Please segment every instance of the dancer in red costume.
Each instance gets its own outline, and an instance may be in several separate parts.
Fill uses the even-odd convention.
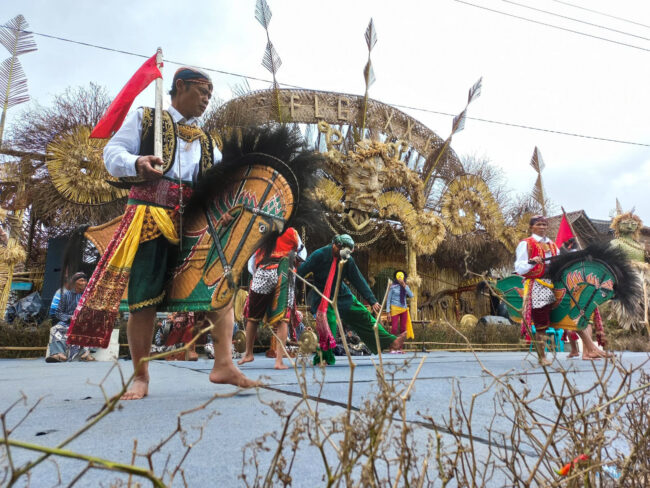
[[[254,342],[259,322],[265,320],[268,326],[274,328],[279,339],[276,344],[274,369],[288,369],[283,362],[284,348],[287,338],[290,315],[295,306],[295,277],[291,271],[295,271],[294,261],[296,256],[304,260],[307,254],[298,233],[293,227],[289,227],[275,242],[271,253],[261,247],[249,260],[249,270],[253,276],[250,286],[248,301],[248,311],[246,327],[246,351],[238,365],[254,361],[253,350]]]
[[[544,333],[551,324],[550,315],[552,307],[555,302],[555,296],[553,292],[553,283],[546,276],[548,259],[559,254],[560,250],[554,242],[547,237],[548,224],[545,216],[538,215],[531,218],[529,224],[532,235],[519,243],[516,250],[515,272],[525,277],[525,291],[523,311],[522,332],[526,326],[526,317],[531,318],[527,325],[535,325],[536,330],[533,339],[542,365],[550,365],[551,361],[546,358]],[[598,349],[592,340],[588,330],[577,332],[583,342],[583,359],[598,359],[611,356]]]

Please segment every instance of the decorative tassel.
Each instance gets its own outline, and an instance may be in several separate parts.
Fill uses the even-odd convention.
[[[324,351],[332,349],[336,346],[336,342],[331,332],[327,319],[327,314],[319,310],[316,315],[316,327],[319,338],[319,344],[320,348]]]
[[[593,315],[594,325],[596,332],[596,338],[597,342],[601,347],[606,348],[607,346],[607,342],[605,336],[603,327],[602,318],[598,307],[595,308]]]
[[[316,327],[319,338],[319,344],[322,350],[325,351],[335,347],[336,343],[329,327],[327,316],[328,303],[326,299],[322,298],[317,310],[316,317]],[[331,296],[332,287],[337,266],[338,260],[336,256],[333,256],[332,261],[328,275],[323,293],[325,297]]]

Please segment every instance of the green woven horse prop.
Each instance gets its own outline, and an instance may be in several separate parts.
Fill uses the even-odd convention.
[[[586,329],[598,306],[610,300],[617,300],[626,311],[634,312],[638,306],[641,286],[637,276],[624,253],[606,243],[598,243],[576,252],[562,254],[550,260],[548,275],[552,282],[556,301],[552,308],[550,317],[551,327],[574,331],[581,331]],[[525,278],[518,275],[512,275],[497,282],[496,287],[508,309],[511,320],[521,324],[524,309],[525,289]]]

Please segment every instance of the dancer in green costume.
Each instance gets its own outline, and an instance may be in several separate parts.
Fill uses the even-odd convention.
[[[346,233],[334,237],[331,245],[324,246],[311,254],[298,270],[298,274],[303,277],[313,272],[314,285],[326,296],[332,299],[337,277],[339,260],[343,260],[342,277],[350,283],[372,307],[375,314],[380,313],[381,307],[351,256],[354,246],[354,240]],[[360,338],[374,354],[378,353],[373,327],[376,319],[353,294],[345,282],[341,280],[337,301],[338,312],[344,325],[358,334]],[[314,358],[314,364],[319,364],[321,359],[332,366],[335,362],[335,357],[332,350],[334,343],[333,338],[337,332],[337,328],[335,310],[316,293],[310,293],[311,312],[319,322],[319,317],[326,318],[331,335],[319,328],[319,337],[320,347]],[[388,333],[382,326],[378,325],[380,348],[401,349],[405,339],[405,333],[399,336]]]

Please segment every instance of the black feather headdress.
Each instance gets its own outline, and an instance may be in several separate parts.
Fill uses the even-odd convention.
[[[641,284],[636,270],[634,269],[624,251],[605,242],[592,244],[583,250],[575,252],[563,254],[552,260],[549,267],[550,278],[555,281],[560,279],[563,269],[570,264],[578,261],[593,260],[600,261],[609,268],[616,278],[615,293],[615,298],[627,313],[634,314],[638,313],[642,292]]]
[[[222,161],[211,168],[201,177],[186,208],[188,214],[204,209],[204,202],[209,201],[227,189],[232,180],[230,176],[243,167],[252,164],[263,164],[271,167],[280,173],[287,181],[294,195],[295,203],[293,211],[284,228],[292,226],[298,229],[303,228],[309,232],[318,229],[323,223],[323,208],[314,198],[312,193],[318,180],[319,169],[323,167],[324,157],[317,152],[308,150],[298,127],[281,124],[272,124],[263,126],[234,130],[230,136],[224,140],[222,152]],[[267,243],[274,242],[277,234],[264,239]]]

